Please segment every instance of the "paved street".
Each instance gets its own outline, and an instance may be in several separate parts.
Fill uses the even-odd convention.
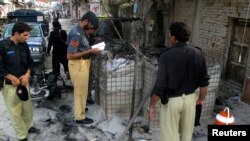
[[[81,140],[90,141],[102,141],[115,140],[122,132],[125,128],[124,121],[117,117],[112,118],[107,120],[105,118],[104,112],[101,107],[95,104],[93,105],[88,105],[88,109],[87,116],[95,120],[95,124],[90,127],[83,127],[76,124],[73,120],[73,101],[72,92],[64,91],[61,99],[56,98],[51,101],[49,100],[42,102],[39,107],[35,107],[35,103],[33,101],[34,116],[35,126],[41,129],[41,134],[38,135],[34,134],[29,134],[29,141],[83,141]],[[0,95],[0,141],[16,141],[16,136],[14,131],[11,125],[7,111],[1,93]],[[68,32],[73,25],[69,19],[60,19],[61,25],[62,23],[62,28]],[[139,138],[143,137],[157,141],[158,135],[157,133],[153,135],[147,134],[142,134],[135,132],[135,138]],[[46,58],[45,66],[47,71],[51,72],[51,56]],[[63,67],[61,65],[61,74],[66,81],[66,77],[63,71]]]

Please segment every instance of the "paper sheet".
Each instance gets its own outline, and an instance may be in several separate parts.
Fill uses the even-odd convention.
[[[101,42],[92,46],[93,50],[95,48],[99,48],[99,50],[104,50],[105,46],[105,42]]]

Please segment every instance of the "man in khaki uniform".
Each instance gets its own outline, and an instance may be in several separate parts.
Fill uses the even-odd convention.
[[[33,61],[30,55],[29,48],[26,42],[29,36],[31,29],[28,25],[22,22],[18,22],[14,24],[11,37],[4,40],[0,42],[0,77],[4,77],[4,85],[2,89],[3,96],[7,109],[9,113],[12,124],[17,135],[17,138],[21,141],[27,141],[28,133],[38,133],[41,131],[33,127],[34,122],[33,121],[32,105],[30,97],[27,101],[23,101],[17,96],[16,91],[18,85],[28,86],[28,82],[32,68]]]
[[[67,54],[68,64],[70,76],[71,79],[74,87],[74,111],[75,121],[80,124],[89,124],[94,123],[92,119],[86,117],[85,112],[87,98],[88,94],[88,90],[89,74],[91,60],[90,57],[91,54],[97,54],[101,51],[98,49],[91,49],[88,39],[86,31],[90,29],[97,29],[99,26],[99,21],[95,14],[93,12],[89,11],[85,14],[84,14],[80,21],[77,25],[72,28],[68,35],[68,47]]]
[[[204,102],[210,77],[208,76],[206,63],[205,58],[201,50],[193,47],[188,46],[186,42],[190,39],[190,32],[186,24],[181,22],[176,22],[171,25],[169,29],[170,33],[169,36],[170,42],[172,46],[160,56],[156,82],[155,85],[148,110],[148,115],[151,120],[154,115],[155,106],[157,101],[161,100],[160,119],[160,123],[161,141],[191,141],[194,127],[196,104],[203,104]],[[195,93],[194,93],[197,88],[199,88],[199,97],[197,100]]]

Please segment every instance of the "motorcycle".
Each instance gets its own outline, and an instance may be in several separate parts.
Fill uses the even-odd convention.
[[[71,87],[69,83],[68,85],[60,75],[57,75],[52,72],[47,72],[44,70],[36,72],[31,78],[30,81],[30,93],[32,101],[35,102],[35,106],[37,107],[41,105],[42,103],[43,102],[47,100],[52,100],[55,98],[61,99],[61,94],[64,92],[71,92],[72,90],[72,85]],[[62,86],[58,85],[59,80],[61,83],[62,81]]]

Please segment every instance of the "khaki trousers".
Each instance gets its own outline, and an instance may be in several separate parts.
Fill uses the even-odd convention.
[[[12,125],[17,135],[18,140],[19,139],[23,139],[28,137],[28,131],[33,125],[34,124],[33,119],[33,113],[32,106],[31,97],[29,97],[29,100],[25,101],[20,100],[18,96],[16,94],[16,89],[17,87],[10,85],[4,85],[3,89],[2,90],[3,96],[8,112],[10,116],[10,119],[12,123]]]
[[[89,72],[91,60],[89,59],[87,60],[69,60],[68,64],[70,77],[73,85],[74,87],[74,112],[75,120],[81,120],[86,118],[85,111],[88,92],[89,73]]]
[[[196,96],[195,94],[191,94],[187,95],[183,94],[182,96],[173,98],[169,98],[169,102],[165,105],[161,105],[160,114],[160,127],[161,141],[191,141],[194,128],[195,115],[196,105]]]

